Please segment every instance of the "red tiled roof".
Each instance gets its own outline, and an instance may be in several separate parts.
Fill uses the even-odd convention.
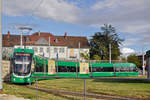
[[[79,40],[80,42],[80,47],[83,48],[89,48],[89,46],[88,41],[86,37],[82,37],[68,36],[67,35],[63,36],[55,36],[50,33],[46,32],[37,32],[35,33],[34,33],[31,35],[26,36],[26,39],[29,41],[26,41],[26,44],[29,45],[49,45],[47,44],[36,44],[36,43],[40,38],[44,38],[48,43],[49,39],[50,36],[50,45],[53,46],[68,46],[70,48],[78,48]],[[3,46],[7,47],[11,47],[15,45],[19,45],[20,43],[20,35],[10,35],[10,32],[9,34],[5,34],[5,36],[3,33]],[[24,37],[23,39],[23,45],[24,43]],[[57,38],[57,43],[56,41]]]
[[[58,38],[50,33],[44,32],[40,32],[40,36],[38,32],[35,33],[27,37],[30,41],[26,43],[29,45],[31,44],[34,45],[40,38],[44,38],[45,40],[49,41],[49,36],[50,38],[50,45],[55,46],[66,46],[66,43],[61,40],[60,39],[57,43],[54,41]],[[48,45],[48,44],[47,43],[47,45]]]
[[[70,48],[78,48],[79,46],[79,41],[80,43],[80,48],[90,48],[88,41],[86,37],[72,36],[67,36],[65,39],[65,36],[58,36],[56,37],[60,40],[62,40],[68,44],[66,45]]]
[[[2,42],[3,46],[7,47],[11,47],[17,44],[20,44],[20,36],[18,35],[11,35],[9,36],[5,34],[6,35],[3,34],[2,40],[3,38]]]

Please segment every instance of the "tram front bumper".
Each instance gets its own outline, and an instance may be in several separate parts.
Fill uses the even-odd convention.
[[[12,83],[30,83],[32,80],[30,82],[30,78],[28,77],[12,77],[11,80]]]

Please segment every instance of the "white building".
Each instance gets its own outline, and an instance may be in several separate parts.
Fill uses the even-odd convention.
[[[42,55],[46,57],[49,57],[54,59],[58,58],[59,59],[79,59],[79,53],[89,52],[89,45],[88,41],[86,37],[74,36],[67,36],[67,34],[66,32],[64,36],[55,36],[50,33],[44,32],[38,32],[34,33],[32,35],[26,36],[26,42],[25,44],[25,39],[23,36],[23,44],[27,46],[25,46],[21,47],[23,48],[25,47],[30,49],[34,49],[35,53],[35,55]],[[12,54],[13,51],[13,48],[20,48],[20,36],[18,35],[10,35],[9,31],[8,34],[3,35],[3,51],[7,52],[5,51],[9,50]]]

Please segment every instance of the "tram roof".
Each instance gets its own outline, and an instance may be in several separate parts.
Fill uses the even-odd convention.
[[[114,67],[135,67],[137,66],[133,63],[114,63]]]
[[[92,67],[90,66],[95,67],[135,67],[137,66],[133,63],[89,63],[89,67]],[[80,63],[79,62],[69,61],[55,61],[56,66],[64,66],[79,67],[80,65]],[[39,64],[42,64],[47,63],[48,65],[48,59],[43,59],[42,57],[35,56],[37,62],[38,60]],[[45,60],[46,62],[43,61]]]
[[[92,67],[113,67],[113,64],[111,63],[90,63],[89,67],[90,65],[90,68],[92,64]]]
[[[66,66],[79,67],[80,66],[79,62],[69,62],[61,61],[56,62],[58,63],[58,66]],[[113,64],[111,63],[89,63],[89,67],[91,67],[92,64],[92,67],[113,67]]]

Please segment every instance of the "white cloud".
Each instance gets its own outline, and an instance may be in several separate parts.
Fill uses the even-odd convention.
[[[140,39],[138,38],[133,38],[135,37],[131,38],[126,38],[124,42],[123,41],[123,46],[127,47],[130,46],[135,45],[135,42],[137,45]]]
[[[87,9],[78,7],[76,2],[67,2],[67,0],[43,0],[42,4],[36,9],[35,9],[38,4],[40,0],[35,0],[31,2],[31,0],[5,0],[3,5],[4,9],[4,13],[11,16],[15,16],[28,15],[34,12],[34,15],[39,17],[56,20],[57,21],[62,21],[70,23],[74,23],[83,24],[91,26],[97,25],[101,25],[105,23],[111,23],[127,32],[136,32],[136,28],[143,27],[144,23],[149,24],[150,18],[150,14],[148,13],[150,8],[149,3],[150,5],[150,0],[102,0],[97,2],[93,5]]]
[[[100,0],[90,7],[85,8],[81,8],[78,6],[80,2],[77,0],[79,2],[67,2],[67,0],[43,0],[42,4],[40,4],[40,6],[36,8],[37,5],[40,0],[35,0],[31,2],[31,0],[4,0],[3,3],[3,13],[4,13],[10,16],[18,16],[31,15],[32,12],[34,16],[47,19],[51,19],[57,21],[61,21],[69,23],[87,25],[87,26],[96,27],[100,27],[101,25],[109,23],[116,27],[121,32],[128,33],[128,35],[134,33],[138,35],[136,36],[141,36],[141,41],[138,37],[138,40],[135,36],[134,39],[128,39],[124,42],[126,46],[131,45],[129,46],[137,44],[137,41],[147,45],[149,45],[149,40],[143,39],[149,37],[150,30],[150,15],[149,11],[150,7],[150,0]],[[144,36],[140,35],[144,33]]]
[[[92,9],[97,10],[107,10],[107,9],[111,10],[112,9],[113,10],[114,9],[123,10],[123,9],[126,10],[127,10],[127,9],[131,11],[132,10],[134,9],[130,9],[128,8],[133,8],[140,9],[144,7],[145,5],[149,5],[150,1],[149,3],[149,0],[131,0],[133,1],[129,0],[110,0],[112,1],[108,0],[105,0],[101,1],[103,0],[99,1],[96,3],[95,4],[95,5],[91,7]],[[120,8],[122,9],[118,9],[119,8]],[[106,9],[104,8],[108,8]]]
[[[123,27],[124,28],[120,29],[120,31],[128,33],[136,34],[137,33],[142,33],[149,29],[150,29],[150,24],[142,24],[140,25],[135,25]]]
[[[93,23],[101,25],[103,23],[110,23],[117,27],[117,31],[118,29],[121,33],[122,32],[127,35],[133,34],[137,34],[131,37],[133,38],[126,38],[123,44],[125,45],[123,46],[133,46],[138,44],[139,45],[149,45],[150,41],[148,38],[150,37],[149,32],[150,34],[150,23],[149,25],[150,19],[150,13],[148,13],[150,8],[150,0],[110,0],[104,0],[102,1],[98,1],[95,5],[91,7],[92,9],[92,11],[96,11],[100,13],[94,15],[99,17],[92,19],[91,20],[87,19],[89,21],[86,21],[91,23],[86,23],[88,24]]]
[[[85,24],[96,24],[107,23],[111,23],[118,26],[119,28],[123,29],[127,29],[131,32],[129,33],[133,32],[133,28],[131,31],[131,28],[137,27],[141,27],[141,25],[148,24],[149,24],[150,18],[150,14],[148,13],[150,8],[150,0],[110,0],[103,0],[105,1],[100,1],[96,3],[95,4],[95,5],[91,7],[91,9],[92,15],[88,15],[91,16],[82,20],[88,20],[82,22],[88,22]],[[94,16],[98,16],[99,17],[94,17]],[[129,29],[130,27],[130,31]]]
[[[136,53],[134,49],[128,48],[122,48],[121,51],[122,55],[126,57],[132,54],[135,54]]]
[[[11,16],[18,16],[31,15],[32,12],[34,16],[37,16],[43,18],[52,19],[58,21],[62,21],[70,23],[75,23],[78,18],[79,14],[80,16],[81,10],[81,9],[76,6],[75,3],[70,3],[63,0],[43,0],[43,3],[42,1],[40,5],[39,2],[40,4],[40,0],[35,0],[31,2],[31,0],[7,0],[7,1],[5,0],[3,5],[4,9],[3,12],[8,15]]]
[[[100,1],[95,4],[95,5],[91,7],[93,10],[99,10],[97,9],[105,10],[105,8],[109,9],[107,8],[113,8],[117,7],[117,4],[119,3],[115,3],[119,0],[110,0],[112,1],[108,0],[103,0],[105,1]]]

